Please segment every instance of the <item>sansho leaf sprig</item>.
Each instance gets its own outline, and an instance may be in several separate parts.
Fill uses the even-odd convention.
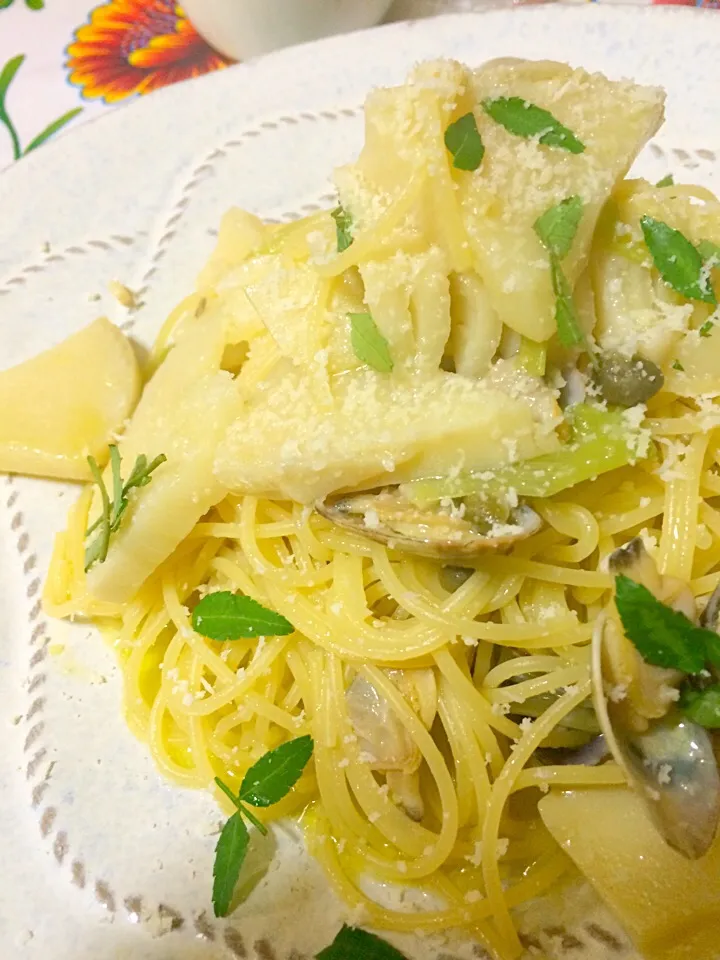
[[[248,807],[269,807],[284,798],[297,783],[312,755],[314,745],[311,737],[306,735],[286,742],[268,752],[249,768],[244,777],[237,795],[217,776],[214,781],[236,808],[236,812],[232,815],[223,828],[216,846],[213,873],[212,899],[215,915],[219,917],[226,916],[230,909],[233,895],[249,845],[249,836],[245,819],[254,825],[263,835],[267,835],[267,829]]]
[[[112,500],[109,494],[101,471],[94,456],[88,456],[87,459],[94,483],[98,486],[101,499],[101,514],[86,530],[86,538],[97,531],[96,536],[85,550],[85,572],[96,562],[102,562],[106,559],[111,535],[118,530],[129,503],[128,495],[132,489],[146,486],[152,479],[153,472],[168,459],[163,453],[149,462],[146,455],[142,454],[138,456],[127,481],[123,481],[121,474],[121,458],[117,445],[109,445],[112,486]]]

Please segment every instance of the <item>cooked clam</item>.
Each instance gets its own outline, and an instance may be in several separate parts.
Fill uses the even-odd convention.
[[[700,625],[705,628],[716,632],[720,632],[720,585],[718,585],[710,597],[706,606],[700,618]]]
[[[540,517],[528,506],[522,505],[507,510],[495,520],[482,505],[467,501],[442,501],[422,508],[404,498],[397,490],[388,488],[377,492],[366,492],[344,496],[330,502],[324,501],[315,505],[318,512],[333,522],[368,538],[387,544],[395,549],[436,559],[455,560],[508,547],[518,540],[525,539],[539,530],[542,524]]]
[[[373,684],[358,674],[346,692],[346,702],[349,718],[358,741],[360,755],[372,769],[385,774],[387,784],[394,798],[405,810],[411,819],[422,820],[424,808],[419,781],[420,752],[399,718],[386,699]],[[386,672],[427,729],[431,727],[437,711],[437,684],[432,668],[392,669]]]
[[[647,664],[624,634],[618,618],[611,610],[599,617],[593,636],[592,663],[594,704],[600,726],[612,755],[625,772],[631,785],[645,801],[649,812],[659,832],[668,844],[689,859],[699,858],[708,850],[715,836],[720,818],[720,780],[711,737],[705,729],[682,716],[674,706],[678,696],[677,687],[684,675]],[[640,540],[635,539],[610,557],[610,570],[615,573],[622,572],[643,584],[664,602],[694,618],[694,600],[686,585],[676,579],[661,576]]]

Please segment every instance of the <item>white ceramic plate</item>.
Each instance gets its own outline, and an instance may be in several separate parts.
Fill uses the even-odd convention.
[[[355,154],[363,138],[360,106],[370,86],[399,82],[414,61],[444,54],[472,63],[503,55],[563,59],[608,73],[668,87],[668,122],[637,168],[654,180],[672,170],[678,178],[720,187],[720,128],[716,123],[720,68],[720,14],[681,10],[558,6],[449,17],[396,25],[301,47],[160,92],[74,132],[19,163],[0,177],[0,368],[9,366],[60,340],[102,311],[147,342],[177,300],[191,290],[192,278],[210,251],[220,214],[233,203],[276,220],[295,217],[331,200],[330,170]],[[290,829],[278,833],[281,857],[247,904],[228,923],[213,920],[209,900],[218,813],[208,796],[167,786],[157,775],[143,748],[126,730],[120,711],[120,688],[111,653],[87,627],[46,622],[38,601],[54,532],[62,527],[72,488],[25,479],[0,479],[0,718],[4,730],[0,762],[0,954],[3,958],[181,960],[309,957],[331,940],[343,917],[342,907],[329,895],[319,870],[300,850]],[[618,955],[600,942],[587,914],[565,946],[574,958]],[[106,292],[112,278],[140,291],[146,306],[131,318]],[[480,956],[471,949],[426,942],[412,947],[412,956]],[[548,958],[563,955],[563,937],[539,935]]]

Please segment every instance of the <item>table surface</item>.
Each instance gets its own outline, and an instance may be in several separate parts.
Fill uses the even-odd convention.
[[[42,144],[50,137],[128,101],[169,84],[227,66],[230,62],[212,49],[199,37],[175,0],[113,0],[93,6],[86,0],[0,0],[0,170]],[[511,0],[396,0],[387,19],[393,20],[417,18],[452,11],[467,11],[513,4]],[[672,3],[691,6],[720,6],[720,0],[635,0],[646,3]],[[625,0],[601,0],[601,2],[629,2]]]

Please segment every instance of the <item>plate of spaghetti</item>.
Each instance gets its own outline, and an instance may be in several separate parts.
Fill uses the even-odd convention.
[[[382,958],[567,956],[713,960],[720,907],[720,502],[720,208],[712,115],[693,98],[720,76],[710,48],[697,43],[705,20],[674,12],[544,10],[401,25],[286,52],[163,95],[87,129],[5,176],[11,230],[39,216],[50,190],[79,170],[52,213],[4,254],[0,450],[9,549],[0,569],[8,629],[7,698],[20,678],[28,698],[19,715],[31,805],[56,863],[92,906],[85,921],[101,956]],[[606,39],[606,26],[625,38],[649,30],[628,63]],[[34,882],[19,833],[13,897]],[[254,101],[225,114],[220,105],[253,89]],[[63,923],[51,913],[44,936],[65,937]],[[665,68],[670,43],[687,75]],[[116,178],[133,156],[132,187]]]

